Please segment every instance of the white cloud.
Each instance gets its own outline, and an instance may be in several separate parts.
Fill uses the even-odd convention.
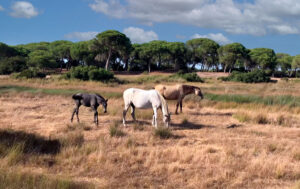
[[[299,33],[299,30],[297,28],[286,25],[275,25],[268,27],[275,32],[277,33],[284,34],[295,34]]]
[[[141,23],[149,25],[156,23],[172,22],[186,24],[204,28],[219,29],[229,33],[240,34],[264,35],[270,32],[274,32],[282,34],[300,33],[300,26],[299,22],[300,12],[300,0],[257,0],[253,1],[247,0],[242,1],[230,0],[142,0],[127,0],[123,1],[115,0],[94,0],[93,4],[89,4],[93,10],[115,18],[129,18],[134,19]]]
[[[73,32],[65,35],[65,38],[69,39],[73,39],[81,41],[84,41],[92,39],[100,32],[96,32],[90,31],[92,32]]]
[[[231,43],[233,42],[231,41],[227,38],[221,33],[215,33],[217,34],[212,33],[205,35],[195,34],[190,38],[206,38],[216,41],[218,43],[223,44],[221,45]]]
[[[158,35],[153,31],[146,31],[140,28],[134,27],[128,27],[123,30],[123,33],[127,35],[133,43],[143,43],[148,42],[154,40],[158,40]]]
[[[14,5],[11,6],[12,12],[9,14],[12,16],[18,18],[28,18],[28,19],[38,15],[39,14],[37,10],[35,8],[30,2],[22,1],[18,1],[12,4]]]
[[[4,9],[0,4],[0,11],[3,11]]]
[[[108,3],[103,0],[94,0],[94,3],[90,4],[89,3],[90,8],[96,12],[99,12],[107,15],[111,15],[113,17],[118,18],[122,18],[126,12],[124,7],[116,0],[110,0]]]

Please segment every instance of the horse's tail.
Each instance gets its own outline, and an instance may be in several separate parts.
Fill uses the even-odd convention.
[[[83,97],[79,94],[74,94],[73,96],[72,94],[72,99],[77,100],[81,100],[82,98]]]
[[[162,104],[162,110],[168,115],[170,115],[168,108],[168,107],[167,103],[165,99],[160,93],[160,92],[157,91],[158,94]]]

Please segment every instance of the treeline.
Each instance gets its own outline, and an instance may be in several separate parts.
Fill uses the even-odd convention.
[[[108,30],[98,34],[93,40],[72,43],[72,42],[63,40],[51,42],[30,43],[23,45],[10,46],[0,42],[0,74],[7,74],[33,68],[42,71],[69,69],[76,66],[94,66],[117,71],[140,71],[165,70],[172,71],[185,70],[218,71],[228,72],[237,71],[247,72],[258,69],[264,71],[269,75],[273,75],[286,77],[299,76],[300,62],[300,55],[294,56],[282,53],[275,53],[273,49],[263,48],[248,49],[239,43],[233,43],[222,46],[210,39],[204,38],[190,39],[186,43],[161,41],[157,40],[142,44],[132,44],[129,38],[124,34],[114,30]]]

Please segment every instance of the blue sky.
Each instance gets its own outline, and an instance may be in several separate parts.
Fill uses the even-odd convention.
[[[40,0],[28,0],[23,1],[9,0],[0,0],[0,41],[12,45],[44,41],[67,40],[76,41],[92,39],[98,33],[110,29],[114,29],[125,33],[133,42],[140,43],[147,42],[153,40],[180,41],[184,42],[193,38],[200,37],[205,37],[213,39],[222,45],[233,42],[238,42],[243,44],[247,48],[253,48],[264,47],[274,49],[276,53],[282,52],[294,55],[300,54],[300,0],[54,0],[50,1]]]

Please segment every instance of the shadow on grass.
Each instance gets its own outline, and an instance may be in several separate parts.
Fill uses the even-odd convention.
[[[9,129],[5,130],[1,129],[3,130],[0,130],[0,145],[1,145],[7,148],[13,148],[14,146],[19,144],[24,145],[23,152],[23,153],[46,154],[56,154],[60,152],[61,145],[59,141],[57,140],[48,140],[40,136],[39,136],[21,131],[14,131]]]
[[[174,130],[196,130],[206,128],[212,129],[210,128],[215,128],[215,126],[207,125],[199,124],[195,124],[188,121],[184,123],[175,124],[177,123],[172,123],[171,126]]]

